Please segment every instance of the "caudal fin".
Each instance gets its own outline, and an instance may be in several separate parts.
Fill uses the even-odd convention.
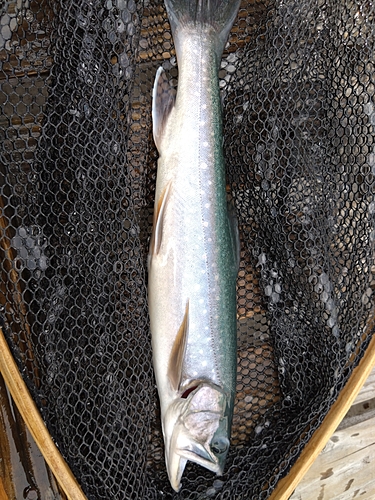
[[[215,49],[219,58],[221,56],[228,36],[237,14],[238,9],[240,4],[240,0],[165,0],[166,7],[171,26],[172,32],[177,50],[178,39],[180,30],[187,33],[191,30],[205,30],[209,27],[209,33],[214,39]]]

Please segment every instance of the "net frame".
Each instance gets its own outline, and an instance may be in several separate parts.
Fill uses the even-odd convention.
[[[51,433],[89,498],[115,498],[119,491],[131,498],[172,498],[165,473],[157,398],[152,373],[145,288],[145,266],[151,223],[157,154],[151,140],[150,93],[156,68],[162,63],[176,84],[177,69],[167,17],[161,2],[118,1],[99,2],[6,2],[1,19],[3,128],[1,202],[2,297],[4,328],[15,359]],[[266,498],[297,457],[330,408],[365,351],[374,330],[370,323],[373,311],[374,182],[373,178],[374,8],[370,2],[316,1],[304,8],[294,2],[243,2],[226,48],[220,73],[224,107],[228,191],[237,209],[241,238],[241,262],[238,283],[238,381],[232,449],[224,477],[218,479],[193,465],[188,468],[180,498]]]

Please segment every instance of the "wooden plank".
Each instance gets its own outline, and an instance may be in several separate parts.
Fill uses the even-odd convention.
[[[354,402],[354,406],[355,405],[366,402],[371,399],[375,398],[375,368],[374,368],[367,379],[365,383]]]
[[[375,416],[372,403],[375,397],[375,367],[367,379],[350,409],[338,428],[312,466],[300,482],[290,500],[303,500],[330,499],[347,500],[358,497],[370,499],[375,497]]]
[[[296,489],[290,500],[348,500],[354,498],[375,499],[375,435],[374,431],[375,425],[375,417],[334,433],[324,449]]]
[[[325,418],[323,422],[313,435],[303,450],[300,456],[290,471],[288,475],[279,481],[269,500],[288,500],[301,480],[318,456],[354,401],[367,378],[368,378],[375,365],[375,334],[359,364],[354,370],[348,382],[340,393],[338,398]]]

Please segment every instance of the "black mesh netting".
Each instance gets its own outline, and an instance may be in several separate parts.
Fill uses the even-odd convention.
[[[289,469],[329,409],[368,345],[372,332],[375,223],[375,6],[371,0],[243,0],[225,52],[220,73],[224,112],[228,190],[236,206],[241,238],[241,261],[238,282],[238,383],[231,448],[224,475],[218,478],[203,468],[188,464],[179,494],[172,493],[165,470],[156,390],[152,370],[146,291],[146,260],[151,227],[157,156],[151,130],[151,91],[157,67],[162,64],[176,83],[177,73],[175,54],[166,12],[161,1],[107,0],[15,0],[4,2],[0,21],[1,149],[0,233],[1,269],[0,298],[4,330],[16,360],[51,433],[89,499],[176,498],[265,499]]]

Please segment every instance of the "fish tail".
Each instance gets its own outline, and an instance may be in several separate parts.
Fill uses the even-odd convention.
[[[165,0],[165,4],[170,22],[178,58],[179,33],[182,31],[186,32],[185,28],[191,31],[195,31],[199,30],[204,31],[208,30],[212,37],[218,57],[221,58],[224,47],[230,31],[236,17],[238,9],[240,4],[240,0]]]

